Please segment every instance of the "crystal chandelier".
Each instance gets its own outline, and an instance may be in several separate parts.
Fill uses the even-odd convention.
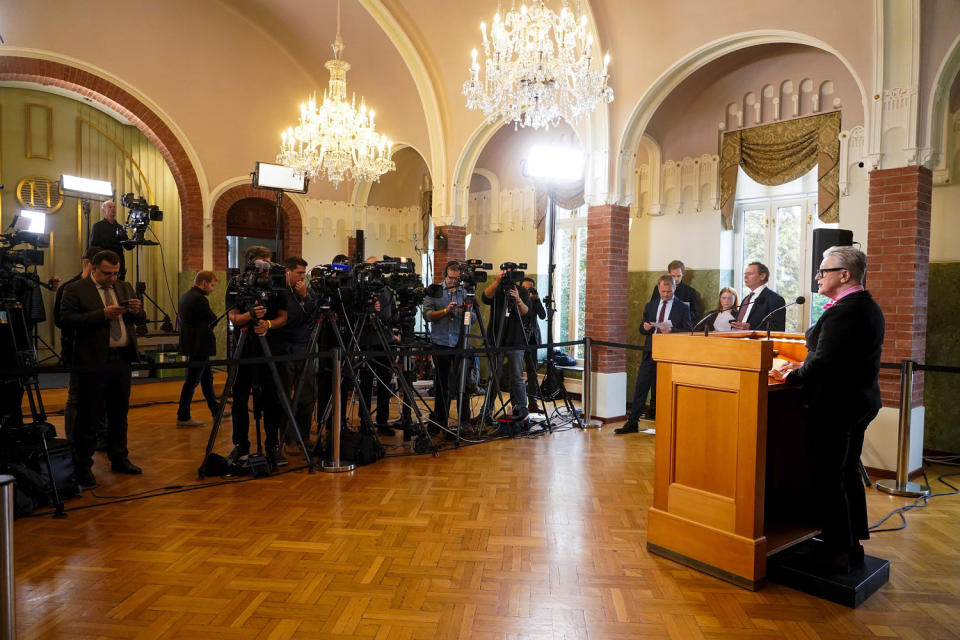
[[[329,84],[319,105],[312,94],[307,103],[301,103],[299,124],[282,133],[282,147],[276,161],[291,168],[299,175],[307,175],[310,179],[325,178],[336,186],[345,179],[368,181],[378,181],[381,175],[396,168],[391,158],[391,141],[375,131],[374,110],[367,109],[362,97],[359,111],[356,106],[356,95],[348,103],[345,76],[351,65],[340,58],[344,47],[340,32],[340,5],[338,0],[337,35],[332,47],[335,57],[324,64],[330,75]]]
[[[530,126],[536,129],[556,126],[562,119],[572,124],[582,116],[594,110],[599,103],[610,103],[613,99],[613,90],[607,86],[609,54],[605,55],[602,73],[592,68],[592,36],[587,33],[587,19],[584,14],[577,18],[564,1],[559,15],[545,6],[544,0],[534,0],[530,7],[525,4],[518,11],[512,7],[501,21],[500,12],[495,15],[488,40],[485,23],[481,23],[484,54],[484,77],[481,81],[476,48],[472,53],[473,59],[469,79],[462,87],[469,109],[480,109],[491,123],[498,119],[523,127]]]

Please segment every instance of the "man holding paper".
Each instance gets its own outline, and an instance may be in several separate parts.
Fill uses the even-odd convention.
[[[656,333],[669,333],[673,331],[690,331],[692,327],[691,311],[688,304],[674,296],[675,283],[672,275],[662,275],[658,281],[659,299],[647,303],[644,310],[643,321],[640,332],[647,336],[645,346],[652,349],[652,336]],[[614,430],[618,434],[638,433],[638,422],[648,392],[653,388],[649,410],[644,417],[651,419],[655,419],[656,387],[656,363],[652,358],[652,352],[648,350],[643,353],[643,358],[637,377],[635,391],[628,420],[624,426]]]

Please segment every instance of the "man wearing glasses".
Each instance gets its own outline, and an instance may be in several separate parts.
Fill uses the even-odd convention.
[[[79,414],[85,417],[77,422],[73,436],[78,480],[83,487],[95,486],[96,482],[92,469],[96,440],[95,425],[107,418],[107,451],[113,473],[140,474],[142,470],[129,460],[127,445],[127,419],[131,381],[129,363],[139,361],[134,324],[146,322],[140,300],[135,297],[133,288],[128,282],[118,281],[121,262],[120,255],[105,249],[94,256],[90,275],[66,286],[62,296],[60,324],[64,331],[73,331],[72,363],[79,368],[99,368],[95,371],[79,372]]]
[[[822,529],[822,553],[812,559],[815,567],[829,572],[844,571],[863,565],[864,551],[860,541],[869,538],[865,493],[860,477],[859,462],[866,429],[881,407],[878,378],[884,333],[884,317],[879,307],[863,286],[867,264],[865,254],[852,247],[832,247],[825,252],[816,277],[819,293],[831,298],[819,320],[806,334],[808,352],[803,364],[787,363],[774,372],[774,377],[791,385],[801,386],[807,410],[816,497]]]

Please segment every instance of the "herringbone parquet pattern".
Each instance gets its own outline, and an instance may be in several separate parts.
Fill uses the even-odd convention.
[[[653,438],[645,435],[614,436],[610,427],[597,431],[569,431],[535,439],[501,441],[428,456],[392,458],[344,475],[296,472],[259,480],[74,511],[64,520],[37,518],[16,521],[17,623],[20,638],[270,638],[474,638],[479,640],[509,638],[863,638],[948,639],[960,635],[960,498],[936,499],[928,509],[911,512],[907,530],[880,534],[867,544],[868,552],[892,560],[892,581],[855,612],[773,584],[751,593],[645,552],[646,510],[651,501]],[[144,477],[114,477],[98,459],[99,495],[117,496],[164,486],[193,483],[208,430],[174,430],[172,404],[132,410],[131,457],[145,468]],[[904,502],[868,490],[872,521]],[[67,504],[71,507],[104,502],[88,495]]]

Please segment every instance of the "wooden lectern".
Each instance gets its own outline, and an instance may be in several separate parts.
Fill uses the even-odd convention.
[[[766,560],[769,555],[814,536],[818,531],[809,524],[810,475],[808,470],[805,417],[798,390],[771,381],[768,376],[774,357],[801,362],[806,352],[802,335],[774,333],[768,341],[765,333],[738,332],[709,335],[657,334],[653,341],[653,358],[658,362],[654,500],[648,516],[648,550],[753,590],[766,575]]]

